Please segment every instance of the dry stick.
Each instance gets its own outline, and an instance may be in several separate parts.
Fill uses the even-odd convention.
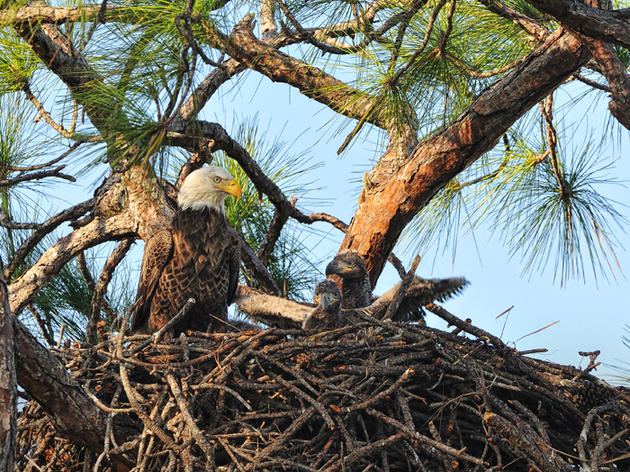
[[[225,450],[232,460],[233,464],[235,464],[239,471],[244,472],[246,472],[242,465],[240,463],[238,459],[233,452],[231,447],[228,442],[218,435],[217,438],[219,442],[223,448]]]
[[[214,389],[225,391],[232,395],[251,412],[253,409],[252,407],[238,392],[227,386],[218,384],[210,383],[200,383],[202,384],[195,385],[191,387],[193,390],[197,390]]]
[[[130,404],[134,409],[138,416],[143,422],[166,446],[172,450],[179,450],[177,446],[171,437],[145,413],[142,407],[136,397],[137,393],[130,384],[127,369],[125,365],[122,346],[123,337],[132,312],[129,308],[126,313],[116,340],[116,356],[119,361],[119,371],[122,384]]]
[[[407,369],[401,377],[400,377],[386,389],[379,393],[364,401],[360,403],[343,408],[343,411],[347,413],[360,409],[364,409],[378,402],[387,397],[396,391],[410,376],[414,374],[414,369]]]
[[[408,436],[446,453],[454,457],[487,467],[490,465],[487,462],[465,453],[463,450],[459,450],[434,440],[413,430],[409,430],[404,424],[378,411],[368,407],[365,411],[369,414],[376,417],[389,424],[399,429],[403,433]]]
[[[406,274],[405,268],[400,260],[394,253],[390,253],[388,257],[388,261],[392,264],[398,273],[401,279],[401,280],[405,278]]]
[[[271,375],[275,380],[294,393],[298,396],[302,398],[312,405],[318,412],[322,417],[331,430],[335,430],[335,424],[332,418],[327,412],[325,407],[318,401],[294,385],[291,384],[287,381],[281,377],[272,373]]]
[[[405,276],[400,284],[385,314],[382,319],[391,319],[394,315],[398,309],[410,285],[414,278],[415,272],[420,261],[420,256],[416,256],[413,261],[409,270]]]
[[[176,323],[180,321],[189,311],[196,302],[195,298],[189,298],[182,308],[180,310],[175,317],[171,318],[164,326],[157,331],[151,335],[151,337],[144,341],[127,353],[127,357],[132,355],[140,351],[150,344],[158,342],[161,337]]]
[[[190,412],[188,403],[184,397],[178,384],[172,373],[166,374],[166,379],[175,398],[178,407],[186,424],[187,424],[190,430],[190,433],[196,441],[198,445],[204,452],[207,458],[214,466],[214,448],[205,437],[195,422]]]
[[[127,238],[120,243],[109,256],[95,285],[92,297],[88,323],[86,330],[86,337],[88,341],[96,340],[96,336],[97,324],[100,319],[100,311],[106,291],[115,269],[125,256],[134,242],[135,238]]]
[[[324,472],[333,472],[339,470],[353,470],[349,466],[363,457],[371,455],[371,453],[380,451],[402,440],[407,435],[403,432],[400,432],[388,437],[358,448],[350,454],[342,458],[324,470]]]
[[[446,321],[451,325],[455,326],[460,329],[479,338],[491,343],[500,349],[510,349],[497,337],[464,321],[448,312],[446,309],[432,302],[426,305],[425,308]]]

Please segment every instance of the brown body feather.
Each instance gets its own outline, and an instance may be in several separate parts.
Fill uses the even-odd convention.
[[[206,208],[202,210],[177,210],[170,230],[162,230],[147,242],[143,260],[137,297],[134,306],[134,317],[132,321],[132,329],[137,332],[155,332],[175,316],[190,297],[195,298],[196,303],[184,318],[173,327],[174,335],[187,330],[220,330],[225,327],[223,321],[227,319],[227,307],[233,300],[237,286],[240,260],[240,245],[228,230],[225,217],[214,209]]]

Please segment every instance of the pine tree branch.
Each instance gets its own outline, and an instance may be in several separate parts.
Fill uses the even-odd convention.
[[[234,28],[229,37],[221,33],[212,25],[208,24],[204,25],[205,32],[211,45],[223,51],[248,67],[265,75],[273,81],[285,83],[294,86],[307,96],[329,107],[340,114],[351,118],[360,119],[370,107],[375,98],[350,86],[320,69],[290,56],[262,42],[255,37],[252,30],[252,15],[246,15]],[[368,118],[367,122],[388,131],[391,124],[386,117],[377,114]]]
[[[402,230],[428,201],[454,177],[493,147],[510,126],[523,114],[585,64],[590,57],[587,49],[575,36],[564,30],[558,30],[543,44],[531,53],[514,69],[486,89],[469,108],[443,130],[429,136],[404,158],[395,153],[384,154],[369,174],[371,186],[363,188],[353,222],[342,244],[342,249],[355,249],[365,257],[372,283],[376,282],[390,253]],[[392,179],[391,167],[401,169]]]
[[[9,304],[8,298],[7,282],[4,276],[4,265],[0,257],[0,470],[13,471],[15,461],[15,449],[17,429],[17,385],[15,351],[15,332],[12,320],[13,316]]]
[[[63,211],[40,224],[35,232],[27,239],[26,239],[15,252],[5,271],[6,276],[9,280],[19,265],[22,264],[25,258],[47,234],[51,233],[55,229],[64,222],[74,220],[82,216],[92,209],[96,199],[91,199],[87,201],[74,206]]]
[[[31,300],[34,295],[45,286],[58,271],[81,251],[106,241],[121,239],[132,235],[134,228],[131,220],[127,215],[123,214],[108,218],[96,218],[89,223],[64,237],[45,251],[39,259],[25,272],[9,286],[11,307],[14,313],[19,313]]]
[[[501,2],[496,0],[480,0],[490,11],[510,20],[515,24],[522,28],[538,40],[543,41],[549,36],[550,32],[535,19],[517,11]]]
[[[561,24],[584,35],[610,43],[617,44],[630,50],[630,23],[609,11],[589,6],[582,2],[576,2],[572,0],[528,0],[529,3],[541,11],[552,16]]]
[[[22,174],[10,179],[0,180],[0,188],[5,188],[13,186],[23,182],[43,179],[49,177],[55,177],[67,180],[73,182],[77,181],[73,176],[60,172],[67,166],[63,165],[56,168]]]
[[[630,77],[627,72],[625,67],[612,47],[599,40],[590,38],[582,35],[582,39],[588,47],[593,57],[599,65],[602,73],[606,78],[609,84],[609,89],[611,100],[608,107],[612,115],[626,128],[630,130]]]

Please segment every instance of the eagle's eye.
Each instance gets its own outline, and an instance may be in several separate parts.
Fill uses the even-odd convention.
[[[214,178],[215,183],[219,183],[221,180],[221,178],[217,176],[215,177]]]

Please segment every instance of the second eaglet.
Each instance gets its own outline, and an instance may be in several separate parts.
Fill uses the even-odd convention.
[[[237,288],[240,260],[240,245],[235,235],[229,230],[225,215],[224,199],[230,194],[240,199],[242,188],[224,168],[210,166],[193,171],[185,178],[178,195],[178,207],[172,222],[172,227],[158,232],[146,243],[136,300],[133,307],[132,331],[142,333],[153,333],[162,327],[179,312],[189,298],[194,298],[196,302],[185,316],[170,329],[171,333],[176,335],[189,329],[203,331],[221,330],[227,317],[227,306],[232,303]]]

